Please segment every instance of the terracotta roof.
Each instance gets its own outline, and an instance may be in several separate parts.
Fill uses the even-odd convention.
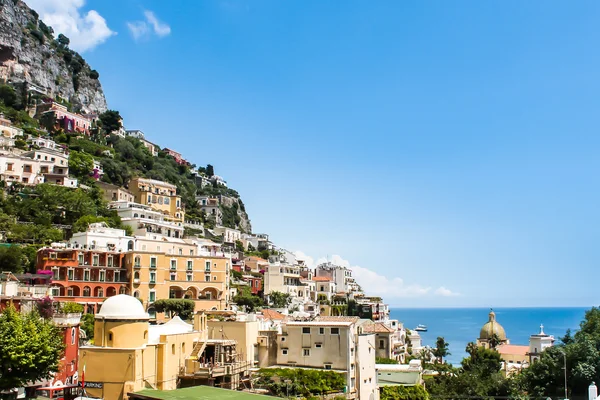
[[[320,276],[322,277],[313,277],[313,281],[320,281],[322,282],[331,281],[331,278],[327,277]]]
[[[359,317],[343,316],[319,316],[314,319],[314,321],[323,322],[357,322],[361,319]]]
[[[245,260],[258,261],[267,263],[268,261],[262,258],[254,256],[250,256],[245,259]]]
[[[393,329],[380,322],[372,324],[371,324],[364,327],[363,331],[365,332],[372,333],[393,333],[394,331]]]
[[[285,318],[286,317],[282,314],[276,311],[269,309],[264,309],[262,310],[262,314],[266,319],[277,320],[284,320]]]
[[[529,352],[529,346],[523,345],[515,345],[503,344],[499,346],[495,349],[501,354],[514,355],[521,355],[526,356]]]

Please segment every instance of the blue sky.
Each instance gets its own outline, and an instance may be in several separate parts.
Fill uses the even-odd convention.
[[[592,1],[566,2],[542,1],[298,1],[260,0],[166,1],[29,0],[56,29],[65,32],[99,73],[110,107],[121,111],[128,129],[142,129],[150,140],[178,150],[198,165],[211,163],[242,196],[256,232],[267,232],[278,245],[303,252],[314,260],[326,257],[354,266],[364,288],[373,293],[383,294],[390,304],[401,306],[587,306],[596,304],[599,254],[598,123],[600,3]]]

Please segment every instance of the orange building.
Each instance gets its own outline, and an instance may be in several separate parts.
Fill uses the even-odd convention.
[[[37,270],[51,270],[53,274],[51,289],[51,294],[56,301],[71,301],[84,305],[86,312],[95,313],[105,298],[119,294],[125,294],[129,293],[127,272],[124,261],[125,254],[115,251],[85,248],[41,248],[37,254]]]

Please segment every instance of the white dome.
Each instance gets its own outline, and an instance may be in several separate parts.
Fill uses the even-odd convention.
[[[149,315],[146,313],[142,304],[137,298],[124,294],[120,294],[107,298],[102,305],[100,310],[96,315],[97,318],[112,319],[139,320],[140,319],[149,319]]]

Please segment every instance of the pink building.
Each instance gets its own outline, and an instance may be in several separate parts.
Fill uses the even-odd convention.
[[[189,164],[188,163],[182,156],[181,153],[175,151],[168,148],[165,148],[164,151],[169,155],[173,157],[177,163],[181,165],[185,164]]]
[[[57,128],[62,129],[67,132],[79,132],[88,135],[90,130],[92,121],[89,117],[67,111],[67,107],[53,101],[41,104],[37,107],[36,114],[39,116],[47,112],[53,112],[55,115]]]

